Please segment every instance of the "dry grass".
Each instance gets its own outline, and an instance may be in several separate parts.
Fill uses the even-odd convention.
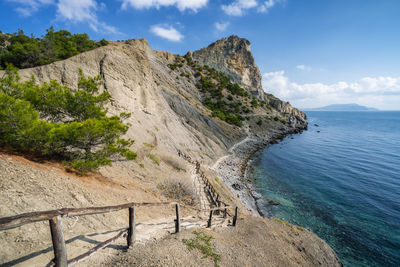
[[[196,193],[193,185],[189,181],[181,179],[175,178],[173,179],[168,179],[163,182],[158,184],[157,187],[166,198],[173,199],[187,205],[196,205],[198,202],[198,197]]]
[[[159,166],[160,164],[160,162],[158,158],[153,154],[149,154],[148,156],[152,161],[153,163]]]
[[[161,155],[161,160],[167,164],[168,165],[172,167],[176,170],[178,171],[182,171],[186,172],[187,171],[185,163],[181,161],[178,161],[180,160],[169,155]]]

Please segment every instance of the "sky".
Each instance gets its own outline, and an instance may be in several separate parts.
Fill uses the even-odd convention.
[[[266,92],[271,93],[299,108],[310,108],[333,104],[355,103],[384,110],[400,110],[400,0],[183,0],[0,0],[0,30],[9,33],[15,32],[20,28],[27,34],[33,34],[38,37],[42,36],[47,28],[54,26],[55,30],[66,29],[73,33],[87,32],[92,39],[123,40],[135,38],[146,38],[153,50],[163,50],[183,55],[188,51],[202,48],[217,40],[234,34],[250,41],[253,54],[263,76],[263,87]]]

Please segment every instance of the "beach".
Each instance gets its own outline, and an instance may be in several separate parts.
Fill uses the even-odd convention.
[[[251,161],[256,153],[271,144],[277,143],[280,140],[291,134],[300,133],[304,130],[290,128],[278,131],[273,131],[265,135],[249,134],[246,138],[236,144],[229,150],[229,154],[222,157],[211,167],[228,186],[234,195],[238,197],[250,213],[264,217],[269,217],[268,214],[264,214],[258,206],[258,201],[263,197],[254,190],[251,177],[247,177],[247,170]],[[272,200],[265,200],[276,205],[277,203]]]

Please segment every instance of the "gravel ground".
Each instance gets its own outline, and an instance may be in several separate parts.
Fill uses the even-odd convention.
[[[246,216],[239,219],[236,227],[229,227],[197,230],[213,237],[211,244],[215,247],[213,251],[221,256],[219,266],[342,266],[334,252],[325,242],[309,231],[277,221],[253,216]],[[174,235],[170,235],[164,239],[147,243],[143,245],[137,245],[125,253],[121,253],[108,261],[104,266],[215,266],[215,263],[211,257],[206,258],[198,249],[189,250],[183,240],[195,237],[193,228]]]

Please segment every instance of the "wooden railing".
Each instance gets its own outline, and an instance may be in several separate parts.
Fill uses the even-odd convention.
[[[210,213],[207,223],[207,227],[211,227],[212,223],[212,218],[214,211],[221,210],[224,212],[224,219],[229,214],[227,209],[231,206],[219,207],[205,210],[190,206],[182,205],[175,202],[149,203],[135,203],[133,202],[120,205],[100,207],[78,208],[66,208],[55,210],[36,212],[25,213],[9,217],[0,218],[0,231],[16,228],[26,224],[48,220],[49,222],[54,254],[54,258],[47,266],[55,266],[59,267],[70,266],[84,260],[91,255],[116,240],[122,236],[126,236],[128,249],[134,244],[136,236],[136,228],[135,207],[144,206],[162,206],[175,205],[176,216],[175,223],[175,233],[179,233],[181,224],[180,213],[180,207],[182,207]],[[122,210],[129,209],[129,227],[121,231],[115,236],[99,244],[88,251],[72,259],[68,260],[67,253],[62,226],[62,217],[75,216],[82,216],[107,213]],[[236,206],[232,222],[232,226],[236,226],[238,211]]]
[[[192,158],[186,154],[178,150],[178,156],[181,157],[190,163],[195,165],[197,175],[198,173],[205,185],[205,188],[211,199],[211,200],[215,206],[219,207],[228,206],[222,199],[220,195],[217,191],[214,186],[209,180],[207,176],[205,174],[203,170],[201,170],[201,166],[199,162],[197,161],[192,160]]]

